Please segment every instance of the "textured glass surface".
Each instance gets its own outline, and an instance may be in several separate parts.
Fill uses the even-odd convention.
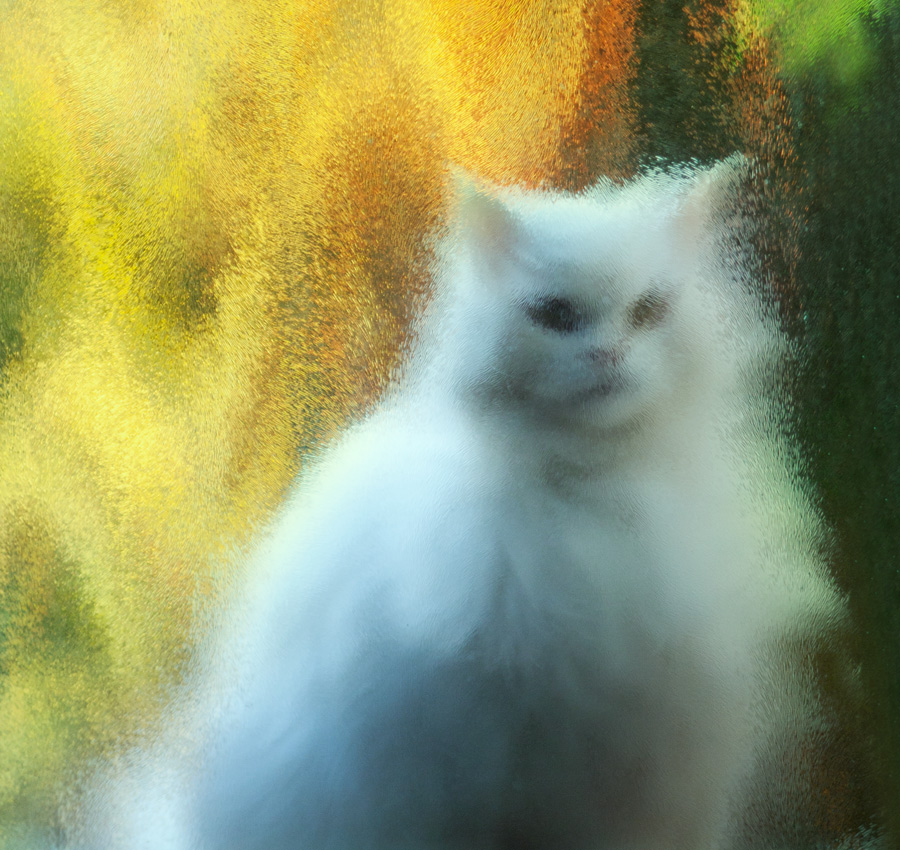
[[[900,166],[900,7],[884,0],[0,0],[0,850],[153,850],[291,848],[314,850],[587,850],[893,847],[900,838],[900,413]],[[602,374],[565,416],[571,369],[551,370],[562,348],[596,330],[600,338],[569,354]],[[650,413],[603,419],[630,385],[651,395]],[[649,420],[659,438],[623,455],[609,429],[641,430]],[[620,345],[602,335],[617,309],[628,327]],[[652,348],[676,317],[683,335]]]

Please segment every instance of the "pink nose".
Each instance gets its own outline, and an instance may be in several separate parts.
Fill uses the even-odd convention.
[[[598,347],[591,350],[588,355],[589,359],[593,362],[606,366],[614,366],[620,364],[623,358],[623,351],[619,348],[604,348]]]

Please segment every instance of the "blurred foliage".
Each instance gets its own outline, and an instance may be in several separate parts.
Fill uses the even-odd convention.
[[[0,15],[0,763],[0,848],[28,847],[37,824],[51,824],[60,790],[77,791],[80,766],[146,728],[190,664],[192,650],[239,574],[242,555],[309,453],[374,401],[407,342],[411,317],[428,292],[431,251],[447,216],[443,173],[449,160],[494,180],[581,188],[601,174],[626,177],[644,162],[712,159],[741,148],[760,162],[757,194],[770,222],[760,244],[774,297],[812,354],[797,382],[801,427],[828,518],[839,531],[839,573],[870,636],[860,640],[869,689],[880,701],[883,794],[899,794],[900,735],[892,722],[898,711],[896,527],[900,434],[896,413],[895,233],[897,14],[887,0],[509,0],[376,0],[214,0],[34,0],[3,5]]]
[[[591,178],[575,147],[563,167],[559,146],[584,80],[594,88],[577,113],[583,133],[595,127],[594,112],[605,109],[604,126],[612,133],[621,113],[609,90],[624,63],[589,57],[584,12],[573,3],[454,3],[249,0],[130,2],[39,0],[4,5],[0,18],[0,417],[0,623],[0,846],[29,846],[39,825],[52,824],[58,792],[77,793],[79,764],[142,733],[190,663],[192,649],[232,584],[252,534],[278,504],[303,457],[376,398],[403,345],[417,300],[426,294],[431,246],[444,218],[443,169],[449,159],[493,177],[537,183],[565,170]],[[589,35],[613,47],[629,21],[625,3],[608,31]]]
[[[867,694],[880,719],[876,732],[878,769],[893,835],[900,837],[900,671],[900,576],[897,559],[900,526],[896,504],[900,503],[900,335],[900,267],[896,247],[900,242],[900,170],[896,161],[900,127],[900,7],[860,18],[860,37],[866,40],[868,69],[852,86],[812,65],[796,80],[798,175],[793,203],[800,208],[805,227],[799,232],[795,279],[807,358],[797,393],[799,423],[823,497],[823,509],[838,534],[837,573],[849,591],[857,621],[862,625],[857,636],[863,658]]]
[[[859,84],[863,82],[862,76],[872,72],[871,63],[875,58],[869,22],[896,9],[896,0],[744,0],[736,13],[737,26],[743,41],[752,41],[761,33],[773,41],[781,71],[791,75],[801,73],[814,65],[826,66],[828,74],[843,84]]]
[[[900,499],[900,383],[897,368],[897,214],[900,173],[896,155],[900,6],[859,4],[737,3],[727,0],[687,3],[645,0],[638,11],[638,68],[633,94],[638,107],[637,136],[643,161],[711,160],[739,148],[757,160],[754,194],[763,214],[759,239],[761,274],[799,346],[797,362],[784,376],[804,473],[813,477],[827,524],[836,531],[833,570],[848,594],[855,627],[844,638],[847,663],[861,665],[863,696],[850,692],[834,661],[816,660],[827,709],[845,736],[822,761],[822,826],[834,838],[872,817],[886,826],[888,847],[900,839],[900,666],[900,578],[895,561],[900,535],[895,507]]]

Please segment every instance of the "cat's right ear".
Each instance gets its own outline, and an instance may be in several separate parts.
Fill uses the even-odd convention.
[[[699,170],[692,177],[679,209],[676,222],[681,235],[687,244],[693,244],[716,223],[720,221],[735,205],[735,201],[748,179],[753,162],[740,153],[736,153],[706,169]]]
[[[460,168],[454,167],[451,171],[451,179],[457,206],[457,215],[463,229],[464,237],[469,241],[493,252],[507,250],[514,240],[515,227],[511,212],[502,200],[500,189],[492,184],[482,181]]]

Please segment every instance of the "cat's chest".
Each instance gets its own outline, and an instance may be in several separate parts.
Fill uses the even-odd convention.
[[[621,659],[607,652],[610,661],[625,666],[634,661],[633,654],[665,655],[671,648],[696,640],[716,644],[730,635],[729,612],[741,607],[740,578],[747,561],[741,541],[733,535],[715,501],[679,487],[677,482],[659,480],[642,482],[623,481],[617,486],[606,486],[594,497],[575,500],[536,490],[511,494],[497,514],[505,520],[483,531],[491,541],[483,550],[493,552],[493,560],[482,571],[473,563],[473,572],[481,574],[483,602],[480,614],[490,631],[507,644],[518,636],[523,643],[539,643],[547,636],[556,635],[575,652],[595,653],[598,647],[621,647]]]
[[[673,580],[684,571],[683,562],[699,557],[710,545],[710,535],[701,533],[702,519],[690,516],[698,501],[669,482],[634,482],[626,480],[604,485],[576,499],[537,487],[521,488],[504,498],[496,513],[505,520],[485,533],[492,534],[521,581],[564,591],[568,582],[589,584],[608,595],[644,594],[659,581]]]

